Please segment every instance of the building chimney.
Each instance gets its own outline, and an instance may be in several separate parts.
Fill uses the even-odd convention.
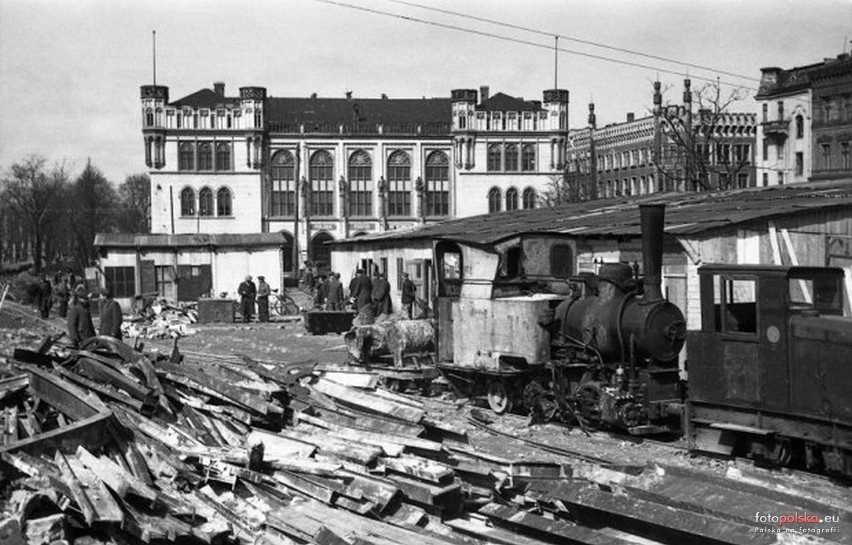
[[[352,97],[353,92],[349,90],[347,90],[346,92],[345,90],[345,95],[346,99],[351,99]]]
[[[223,82],[214,82],[213,84],[213,88],[214,92],[220,95],[224,96],[225,94],[225,83]]]
[[[642,246],[644,277],[644,294],[641,302],[648,303],[663,300],[661,287],[662,277],[662,264],[665,217],[665,204],[646,204],[639,206],[642,237]]]
[[[484,85],[480,87],[480,100],[481,102],[485,102],[489,97],[489,86],[485,85]]]
[[[384,93],[382,93],[381,96],[381,98],[385,100],[388,99],[388,95]]]
[[[628,122],[632,122],[635,120],[635,116],[634,112],[628,112],[626,116],[626,121]]]

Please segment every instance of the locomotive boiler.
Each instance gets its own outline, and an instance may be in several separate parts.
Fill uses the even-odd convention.
[[[597,275],[580,278],[575,293],[556,308],[555,319],[559,326],[557,338],[565,349],[563,357],[555,362],[563,375],[567,374],[572,385],[569,398],[580,418],[591,424],[621,429],[634,434],[643,434],[678,430],[682,404],[682,396],[677,359],[685,341],[686,322],[679,308],[666,300],[662,295],[661,280],[664,216],[664,205],[640,205],[644,280],[638,283],[631,266],[621,263],[603,264]]]

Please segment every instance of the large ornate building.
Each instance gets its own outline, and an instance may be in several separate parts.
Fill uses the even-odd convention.
[[[814,64],[783,70],[776,67],[762,69],[760,88],[756,97],[761,109],[761,121],[758,131],[758,143],[759,147],[758,166],[763,185],[772,185],[813,180],[852,178],[852,159],[850,149],[852,142],[852,56],[846,53]]]
[[[691,83],[686,79],[683,105],[663,105],[659,81],[654,86],[654,107],[652,114],[637,119],[633,113],[628,113],[624,122],[597,127],[594,104],[589,105],[588,127],[569,130],[568,160],[566,182],[572,199],[592,199],[676,191],[688,191],[713,188],[740,188],[756,186],[754,159],[756,120],[755,114],[693,108]]]
[[[295,276],[301,262],[308,259],[328,264],[328,241],[372,232],[507,209],[535,206],[539,195],[563,169],[568,125],[568,90],[545,90],[542,101],[527,101],[500,93],[489,97],[488,88],[452,90],[451,98],[409,99],[375,98],[284,98],[270,97],[264,87],[240,87],[238,96],[229,96],[221,82],[171,102],[167,86],[141,86],[145,154],[152,181],[152,232],[158,234],[280,233],[285,241],[281,264],[283,278]]]

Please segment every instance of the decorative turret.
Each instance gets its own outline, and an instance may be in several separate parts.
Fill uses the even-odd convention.
[[[548,115],[547,129],[553,131],[562,131],[567,132],[568,128],[568,117],[569,91],[565,89],[551,89],[543,91],[543,106]]]
[[[246,132],[246,164],[248,168],[258,169],[262,166],[263,148],[263,133],[265,126],[264,117],[266,93],[266,87],[240,87],[240,106]]]
[[[146,166],[159,169],[165,166],[165,124],[164,113],[169,97],[168,87],[155,85],[142,85],[140,89],[142,112],[143,133],[145,145]]]
[[[477,91],[473,89],[456,89],[451,91],[452,105],[452,131],[464,131],[473,129],[475,109],[477,102]]]

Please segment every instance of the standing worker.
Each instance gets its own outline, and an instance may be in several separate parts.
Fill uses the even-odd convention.
[[[241,298],[241,311],[244,323],[249,323],[252,319],[253,312],[257,290],[255,285],[252,281],[252,275],[247,275],[244,281],[239,285],[238,292]]]
[[[383,314],[391,315],[393,311],[390,295],[390,285],[386,279],[384,273],[378,273],[376,281],[373,283],[372,294],[372,298],[375,316],[377,317]]]
[[[41,296],[39,309],[41,318],[45,319],[49,318],[50,310],[53,305],[53,291],[51,283],[45,274],[41,276],[40,285]]]
[[[269,322],[269,298],[271,294],[271,288],[269,284],[265,282],[265,276],[258,276],[257,297],[258,313],[259,321],[264,323]]]
[[[70,287],[67,278],[60,278],[57,284],[56,292],[55,292],[58,303],[58,313],[61,318],[66,318],[68,311],[70,295]]]
[[[331,273],[330,278],[327,284],[327,292],[326,296],[327,306],[326,305],[327,310],[343,310],[344,298],[344,292],[339,273]]]
[[[100,325],[99,334],[103,336],[109,336],[120,340],[122,337],[121,327],[123,319],[122,312],[120,305],[113,297],[111,288],[107,287],[101,293],[103,300],[101,304]]]
[[[363,269],[358,269],[356,272],[356,276],[350,283],[350,296],[354,301],[356,311],[360,312],[362,308],[370,304],[371,300],[371,295],[373,287],[370,278],[365,275]]]
[[[416,286],[409,276],[409,273],[405,272],[401,274],[403,275],[401,300],[404,309],[405,309],[409,319],[413,319],[413,307],[416,297]]]
[[[93,325],[89,308],[89,298],[86,294],[82,285],[76,288],[72,306],[69,310],[67,318],[67,330],[68,334],[75,346],[79,346],[83,342],[88,339],[95,336],[95,330]]]

